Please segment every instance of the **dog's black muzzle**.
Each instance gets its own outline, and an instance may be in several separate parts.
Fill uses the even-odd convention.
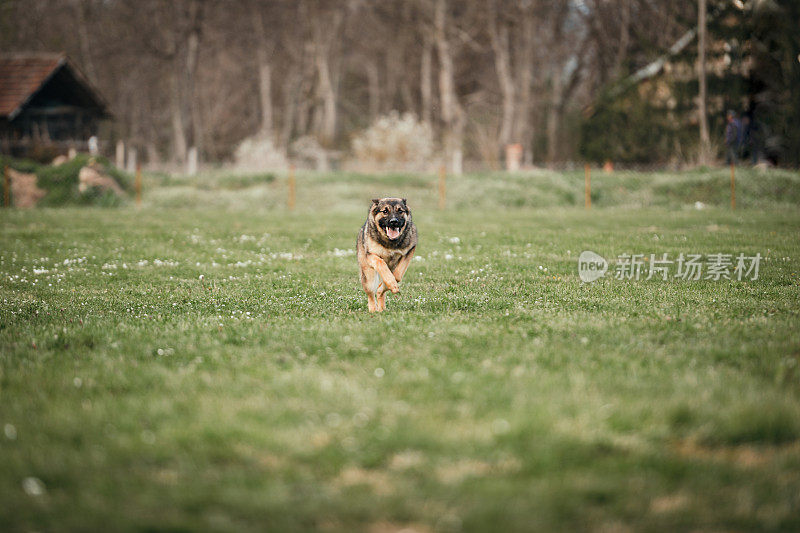
[[[388,221],[387,226],[394,229],[398,229],[402,228],[405,223],[406,222],[402,219],[395,217],[393,217]]]

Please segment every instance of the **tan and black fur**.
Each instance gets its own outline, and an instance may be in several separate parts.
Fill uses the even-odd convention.
[[[417,243],[417,231],[406,203],[406,199],[396,198],[373,199],[366,221],[359,232],[357,240],[357,256],[360,269],[360,279],[368,299],[369,312],[385,310],[385,294],[388,290],[395,294],[399,293],[398,285],[406,271],[413,257]]]

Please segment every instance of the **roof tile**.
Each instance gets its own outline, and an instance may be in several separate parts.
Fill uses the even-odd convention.
[[[0,117],[6,117],[10,115],[24,103],[43,83],[65,59],[64,54],[15,54],[17,55],[0,56]]]

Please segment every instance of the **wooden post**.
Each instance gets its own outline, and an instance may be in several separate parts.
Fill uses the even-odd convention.
[[[288,197],[287,201],[289,210],[294,210],[295,208],[296,183],[295,176],[295,167],[292,163],[289,168],[288,183]]]
[[[126,170],[130,173],[135,173],[135,169],[137,168],[137,149],[132,146],[128,147],[126,164],[127,166]]]
[[[736,205],[735,192],[735,165],[731,162],[730,169],[730,176],[731,198],[731,210],[735,210]]]
[[[446,203],[446,170],[443,164],[439,169],[439,176],[438,187],[439,195],[438,206],[440,210],[444,210]]]
[[[115,160],[117,169],[123,169],[125,165],[125,146],[123,140],[118,140],[116,144],[116,156]]]
[[[3,189],[3,193],[4,205],[6,208],[10,207],[10,178],[9,169],[8,165],[5,165],[4,170]]]
[[[198,160],[199,156],[197,147],[192,145],[189,149],[187,157],[187,164],[186,171],[187,175],[192,176],[196,175],[198,171]]]
[[[135,183],[136,203],[137,207],[141,207],[141,194],[142,184],[141,165],[139,162],[136,166]]]
[[[584,169],[585,171],[585,209],[591,209],[591,179],[590,166],[587,162]]]

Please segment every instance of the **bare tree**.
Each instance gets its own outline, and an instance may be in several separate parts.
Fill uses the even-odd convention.
[[[256,57],[258,77],[259,99],[259,107],[261,112],[260,131],[264,136],[272,138],[274,129],[273,118],[272,85],[272,56],[276,45],[268,39],[270,34],[265,17],[265,6],[260,2],[254,2],[251,7],[251,12],[256,41]]]
[[[90,24],[90,7],[91,0],[77,0],[75,4],[77,23],[77,30],[79,41],[83,67],[90,80],[94,82],[97,77],[90,38],[90,33],[88,28]]]
[[[567,30],[569,25],[576,25],[577,15],[568,3],[559,3],[548,13],[551,24],[548,32],[549,50],[550,96],[548,105],[546,122],[547,142],[547,162],[552,164],[561,158],[561,142],[565,110],[581,79],[585,60],[584,50],[587,38],[577,29]],[[570,30],[570,36],[565,35]]]
[[[698,108],[700,137],[699,156],[698,160],[701,165],[708,165],[710,157],[710,142],[706,104],[707,100],[706,57],[706,24],[707,4],[706,0],[698,0],[698,55],[699,87]]]
[[[536,22],[534,14],[535,3],[531,0],[522,4],[522,8],[520,12],[520,30],[517,37],[518,56],[516,69],[517,75],[517,92],[518,96],[517,109],[517,118],[513,135],[523,146],[524,161],[528,164],[533,164],[532,142],[534,135],[534,128],[531,117],[533,73],[534,67],[535,29]]]
[[[448,37],[447,0],[436,0],[434,7],[434,40],[438,54],[439,66],[439,87],[441,114],[444,130],[444,143],[445,155],[450,171],[455,174],[460,174],[463,169],[463,141],[465,122],[464,111],[460,104],[455,87],[455,77],[452,50]]]
[[[318,4],[309,2],[305,4],[311,23],[313,50],[313,57],[317,76],[316,95],[322,104],[315,109],[314,120],[315,129],[320,140],[324,145],[331,145],[335,140],[337,124],[337,101],[336,80],[338,73],[334,72],[334,68],[339,64],[336,57],[340,36],[340,32],[345,19],[345,11],[347,7],[344,3],[336,2],[322,2]]]
[[[511,56],[511,48],[508,24],[504,21],[498,22],[498,12],[500,8],[496,0],[492,0],[488,6],[488,26],[491,43],[495,59],[495,68],[502,95],[502,117],[499,138],[500,149],[512,141],[512,136],[515,131],[515,120],[517,116],[517,99],[516,92],[517,88],[512,71]],[[524,116],[517,119],[521,120],[526,120]]]
[[[421,54],[420,79],[421,111],[422,120],[428,124],[432,123],[433,90],[432,87],[432,75],[433,47],[431,38],[428,32],[424,32],[423,43]]]
[[[163,21],[155,27],[158,31],[152,39],[144,43],[148,51],[169,65],[169,109],[173,139],[173,160],[180,165],[186,162],[190,146],[200,148],[203,134],[195,85],[199,64],[200,41],[202,33],[204,6],[204,0],[177,0],[173,2],[162,1],[145,3],[146,13],[155,20]]]

